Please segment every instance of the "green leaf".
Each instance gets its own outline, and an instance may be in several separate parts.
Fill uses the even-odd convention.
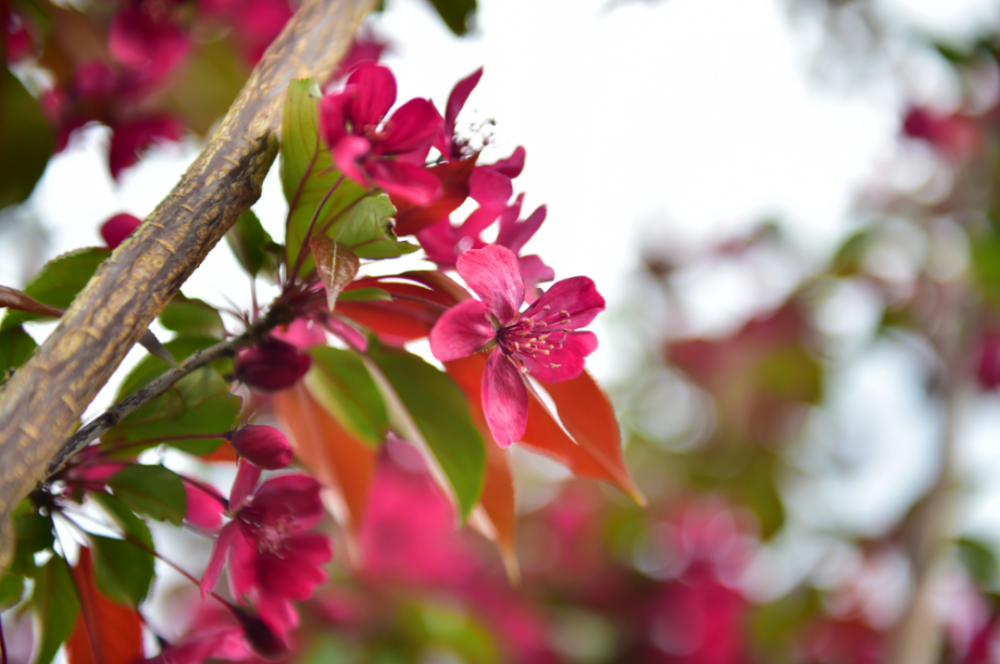
[[[342,292],[337,301],[352,301],[356,302],[375,301],[392,301],[393,297],[389,292],[380,288],[367,287],[363,288],[358,288]]]
[[[160,314],[159,319],[164,328],[177,332],[182,335],[216,337],[220,339],[226,334],[221,317],[215,308],[199,299],[189,299],[179,292],[164,309]]]
[[[225,114],[245,83],[249,73],[237,49],[233,49],[225,39],[215,39],[207,42],[202,41],[200,47],[187,61],[184,75],[172,79],[172,84],[166,92],[165,102],[178,114],[183,116],[188,127],[203,136],[207,135],[215,122]]]
[[[101,592],[111,599],[119,603],[136,607],[145,599],[153,579],[155,560],[152,554],[127,541],[99,536],[91,535],[95,580]]]
[[[80,249],[60,255],[46,263],[22,290],[26,294],[42,303],[66,309],[95,273],[98,267],[110,253],[108,249],[92,247]],[[44,318],[40,315],[17,311],[8,311],[0,324],[0,331],[11,329],[27,321]]]
[[[0,578],[0,613],[18,604],[23,596],[24,592],[24,578],[21,574],[11,573]]]
[[[322,199],[341,177],[341,173],[334,168],[329,151],[318,134],[318,103],[321,93],[312,79],[290,81],[286,96],[282,119],[280,174],[284,193],[290,209],[290,220],[286,240],[286,263],[290,269],[302,249],[309,223]],[[315,227],[317,231],[346,208],[368,194],[364,188],[345,178],[324,205]],[[307,275],[314,267],[313,259],[308,255],[299,273]]]
[[[1000,306],[1000,234],[994,231],[990,231],[984,235],[974,239],[972,243],[972,260],[973,272],[976,282],[986,298],[995,306]]]
[[[161,360],[148,354],[127,374],[120,385],[116,394],[116,400],[120,400],[136,391],[164,373],[171,367]],[[212,337],[182,337],[166,343],[163,345],[176,360],[183,361],[197,351],[206,349],[218,343],[219,339]],[[214,362],[210,366],[223,375],[231,373],[233,369],[232,361],[228,358]]]
[[[36,567],[34,558],[35,554],[52,548],[54,543],[53,526],[51,517],[31,512],[16,515],[13,519],[16,540],[14,558],[9,570],[21,574],[30,574]]]
[[[170,446],[197,456],[208,454],[222,443],[221,435],[233,428],[240,409],[241,399],[229,393],[227,383],[217,372],[209,367],[201,367],[179,381],[163,394],[134,411],[102,438],[105,443],[115,445],[124,440],[133,441],[218,433],[220,438],[168,441]],[[132,447],[128,452],[133,455],[143,447]]]
[[[176,474],[163,466],[134,464],[127,467],[110,478],[108,484],[115,496],[127,504],[133,511],[143,513],[156,520],[168,520],[176,525],[180,525],[186,512],[186,494],[182,479]]]
[[[31,95],[17,77],[13,75],[7,67],[1,67],[0,72],[0,99],[4,100],[0,108],[0,153],[9,157],[0,161],[0,209],[23,201],[28,198],[44,171],[52,152],[52,132],[35,97]]]
[[[255,213],[251,210],[247,210],[240,216],[235,224],[226,234],[226,240],[237,259],[245,270],[252,276],[256,276],[263,270],[274,282],[276,274],[276,267],[273,249],[278,246],[264,229]]]
[[[41,637],[37,639],[39,652],[34,664],[50,664],[56,653],[69,636],[75,623],[79,608],[78,598],[68,565],[63,558],[53,555],[44,568],[38,570],[34,576],[35,584],[32,600],[32,604],[38,616],[42,632]]]
[[[22,327],[18,326],[0,332],[0,379],[8,369],[15,369],[25,362],[37,346],[33,338],[24,331]]]
[[[959,559],[979,585],[987,588],[992,587],[996,579],[998,568],[998,563],[996,555],[991,548],[982,542],[974,539],[963,538],[956,541],[957,553]]]
[[[155,548],[151,533],[145,522],[137,516],[126,503],[108,493],[99,492],[87,494],[91,499],[95,500],[114,521],[117,526],[123,531],[126,539],[135,541],[151,550]]]
[[[362,359],[353,352],[327,347],[316,347],[309,352],[315,361],[305,379],[307,387],[314,398],[342,425],[363,441],[376,448],[382,440],[390,424],[384,400]]]
[[[373,348],[369,352],[369,368],[386,401],[392,426],[400,436],[418,446],[430,462],[434,476],[457,505],[463,522],[468,517],[479,498],[484,480],[486,453],[482,437],[472,422],[464,395],[449,376],[413,354]]]
[[[445,24],[455,35],[462,36],[468,33],[474,24],[477,7],[477,0],[429,0]]]
[[[398,241],[393,231],[392,215],[397,211],[386,195],[364,198],[346,212],[330,229],[330,237],[351,249],[356,256],[369,259],[390,258],[412,253],[420,248],[416,245]]]

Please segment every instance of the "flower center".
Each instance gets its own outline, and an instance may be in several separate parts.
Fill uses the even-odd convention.
[[[497,343],[506,354],[521,360],[528,359],[548,364],[550,368],[558,368],[558,364],[551,363],[546,359],[553,351],[561,349],[567,335],[567,327],[570,322],[570,314],[565,309],[554,313],[548,305],[529,317],[523,317],[497,331]]]

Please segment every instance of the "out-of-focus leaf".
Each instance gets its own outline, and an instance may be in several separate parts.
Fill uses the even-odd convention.
[[[15,369],[23,364],[37,347],[37,343],[19,325],[0,332],[0,380],[7,369]]]
[[[142,359],[125,377],[120,385],[116,394],[117,401],[133,393],[141,387],[147,384],[171,368],[168,364],[157,358],[150,356]],[[182,361],[197,351],[206,349],[218,343],[219,339],[211,337],[182,337],[175,340],[165,343],[164,346],[176,360]],[[224,359],[208,365],[215,369],[221,374],[231,373],[233,369],[232,360]]]
[[[310,242],[311,252],[317,267],[317,271],[327,296],[327,305],[330,311],[334,310],[339,296],[342,290],[353,281],[360,267],[360,262],[357,256],[342,243],[335,242],[326,237],[311,237]]]
[[[353,435],[375,449],[382,440],[389,426],[389,421],[384,400],[362,359],[354,352],[327,347],[316,347],[309,352],[315,360],[305,380],[312,396],[336,418],[341,425],[351,431]]]
[[[34,664],[50,664],[56,653],[70,635],[80,608],[69,568],[65,560],[57,555],[53,555],[43,569],[39,568],[34,575],[35,583],[32,599],[32,605],[38,616],[42,634],[37,639],[38,654]]]
[[[460,36],[464,35],[473,27],[477,8],[477,0],[429,0],[443,21],[454,34]]]
[[[117,497],[137,512],[143,513],[157,520],[168,520],[176,525],[180,525],[186,512],[186,494],[181,477],[163,466],[132,464],[118,472],[108,480],[108,485]]]
[[[989,546],[977,540],[969,538],[963,538],[956,541],[957,554],[959,559],[979,585],[987,588],[992,587],[997,575],[998,563],[996,554]]]
[[[96,501],[104,509],[126,536],[126,538],[137,542],[151,550],[155,548],[149,528],[143,520],[137,516],[125,502],[107,493],[88,493],[88,497]]]
[[[67,308],[78,293],[87,283],[110,252],[104,248],[91,247],[79,249],[61,255],[44,264],[23,290],[25,294],[44,304],[63,309]],[[41,315],[9,310],[0,324],[0,331],[5,331],[28,321],[42,318]]]
[[[761,605],[754,611],[751,626],[754,639],[758,647],[775,657],[786,651],[787,647],[797,638],[801,637],[801,631],[822,609],[822,601],[818,592],[811,590],[792,592],[774,602]]]
[[[363,199],[353,206],[331,227],[329,234],[340,243],[350,248],[357,257],[371,259],[396,257],[417,251],[419,246],[397,240],[393,228],[392,215],[397,211],[386,195],[380,195]]]
[[[757,368],[760,389],[764,390],[769,396],[803,403],[814,404],[820,400],[822,389],[822,371],[818,361],[801,346],[792,346],[778,349],[763,358]]]
[[[130,664],[142,658],[144,654],[140,618],[135,610],[112,601],[106,597],[94,587],[95,569],[91,562],[90,550],[82,547],[79,561],[72,570],[81,603],[80,612],[66,646],[66,653],[69,664]],[[96,643],[92,642],[88,622],[93,630]]]
[[[497,645],[486,628],[466,613],[450,607],[425,603],[414,603],[403,615],[402,624],[405,631],[418,643],[432,644],[444,647],[460,655],[463,661],[476,664],[492,664],[499,661]]]
[[[473,421],[484,439],[487,453],[487,464],[480,504],[474,512],[470,522],[480,533],[496,545],[504,562],[511,581],[516,582],[520,575],[516,554],[516,539],[517,525],[516,508],[513,479],[506,450],[499,447],[492,438],[481,407],[469,402]]]
[[[144,439],[215,433],[222,434],[232,429],[239,411],[241,402],[240,398],[229,393],[227,384],[215,370],[209,367],[201,367],[183,378],[163,394],[142,406],[122,420],[120,424],[102,437],[102,442],[113,445],[126,441],[139,441]],[[196,455],[205,455],[216,449],[223,439],[219,438],[169,441],[172,447]],[[133,454],[143,448],[134,446],[129,451]]]
[[[407,200],[398,197],[392,200],[396,208],[396,222],[395,231],[398,236],[413,235],[446,217],[463,203],[469,195],[469,179],[475,166],[476,157],[440,164],[431,167],[427,170],[438,178],[442,186],[442,193],[427,206],[418,206]]]
[[[724,483],[722,490],[732,493],[752,511],[757,518],[760,526],[762,539],[769,540],[781,529],[785,521],[785,510],[777,487],[776,466],[778,459],[769,453],[761,452],[754,455],[740,472],[738,477]]]
[[[101,592],[113,601],[136,608],[145,598],[154,577],[154,558],[152,554],[127,541],[92,535],[90,539],[93,549],[95,579]]]
[[[3,612],[19,603],[24,593],[24,576],[14,573],[10,573],[0,578],[0,612]]]
[[[972,245],[972,260],[973,272],[977,284],[986,298],[995,305],[1000,305],[1000,233],[992,230],[976,238]]]
[[[327,193],[341,178],[341,173],[333,167],[329,151],[318,134],[318,101],[321,95],[313,79],[290,81],[286,96],[282,119],[280,174],[285,197],[290,209],[290,222],[286,239],[286,263],[290,270],[303,247],[307,230],[318,205]],[[344,177],[317,217],[315,228],[317,232],[349,206],[358,202],[367,194],[365,189]],[[315,267],[310,255],[304,262],[299,273],[307,274]]]
[[[226,41],[220,39],[203,43],[189,61],[183,76],[175,77],[175,83],[167,92],[165,102],[177,113],[185,118],[187,126],[202,136],[206,136],[214,123],[225,114],[245,83],[249,72],[241,62],[236,51],[227,45]]]
[[[237,259],[246,271],[252,276],[256,276],[263,270],[266,275],[273,279],[276,272],[275,259],[273,249],[276,245],[269,234],[265,231],[256,214],[252,210],[248,210],[240,216],[235,224],[226,234],[226,240]]]
[[[23,201],[30,195],[45,169],[52,152],[52,133],[37,101],[6,66],[0,69],[0,142],[0,153],[7,156],[0,165],[0,209]]]
[[[188,298],[179,292],[164,309],[159,316],[159,321],[164,328],[174,331],[182,335],[204,337],[217,337],[221,339],[224,335],[225,331],[221,316],[215,308],[201,300]]]
[[[483,439],[472,422],[465,396],[452,379],[417,356],[407,353],[369,348],[368,365],[386,401],[392,426],[402,438],[417,446],[428,460],[428,464],[435,479],[457,507],[462,520],[466,520],[480,497],[484,480],[486,461]]]
[[[330,414],[311,397],[307,388],[300,381],[293,388],[276,393],[273,398],[276,413],[291,434],[290,440],[297,456],[319,481],[332,489],[333,500],[327,504],[335,518],[353,538],[360,525],[375,465],[375,451],[342,428]]]
[[[870,232],[862,231],[849,236],[840,246],[831,261],[829,271],[833,276],[842,277],[848,277],[856,275],[860,270],[863,257],[871,242]]]
[[[51,517],[42,515],[32,512],[14,515],[15,552],[10,571],[22,574],[29,574],[35,569],[34,554],[52,548],[54,542],[53,525]]]

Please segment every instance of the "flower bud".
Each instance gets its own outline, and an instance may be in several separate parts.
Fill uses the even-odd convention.
[[[124,213],[120,213],[108,219],[101,227],[101,235],[109,249],[114,249],[118,246],[141,224],[141,220],[130,214]]]
[[[287,467],[292,459],[293,453],[285,435],[272,426],[258,425],[248,425],[238,429],[227,436],[238,454],[246,460],[260,468],[268,470],[274,470]]]
[[[289,652],[289,645],[277,632],[270,627],[259,617],[250,615],[237,607],[230,605],[230,609],[242,628],[247,642],[255,654],[259,657],[266,660],[276,660]]]
[[[274,392],[290,388],[307,373],[311,364],[310,356],[302,353],[292,345],[277,339],[271,338],[257,346],[241,351],[236,360],[235,377],[253,389],[262,392]]]

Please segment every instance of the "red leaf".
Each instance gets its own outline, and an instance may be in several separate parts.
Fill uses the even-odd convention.
[[[390,197],[397,210],[395,232],[399,236],[412,235],[444,218],[461,205],[469,195],[469,178],[475,165],[476,156],[463,160],[440,164],[426,169],[438,179],[442,186],[442,192],[436,199],[426,206],[418,206],[407,200],[399,197]]]
[[[230,442],[225,440],[213,451],[200,457],[201,461],[213,462],[230,462],[235,463],[238,459],[238,455]]]
[[[352,538],[359,528],[375,466],[375,451],[353,437],[319,404],[311,397],[303,383],[299,382],[292,388],[274,395],[275,411],[291,433],[290,440],[298,458],[319,481],[333,490],[334,499],[326,505]]]
[[[482,493],[480,499],[480,505],[473,514],[470,523],[497,546],[511,579],[516,581],[519,577],[515,546],[517,525],[513,479],[506,450],[499,447],[492,438],[481,407],[478,403],[470,403],[470,409],[473,421],[483,436],[487,451],[487,464]]]
[[[81,609],[72,633],[66,644],[67,658],[70,664],[129,664],[143,657],[143,644],[139,614],[135,610],[112,601],[101,594],[94,585],[89,548],[81,548],[79,561],[72,571],[79,594]],[[96,644],[92,642],[91,635],[96,640]]]
[[[565,426],[577,439],[573,440],[534,395],[529,393],[529,414],[526,432],[520,444],[532,451],[550,457],[566,466],[577,476],[602,480],[618,488],[642,505],[645,501],[631,477],[622,457],[620,434],[613,410],[606,397],[590,376],[585,373],[576,379],[562,383],[545,384],[545,388],[563,386],[561,390],[548,390],[554,401]],[[463,359],[445,363],[446,370],[466,394],[471,404],[481,405],[481,381],[487,355],[480,353]],[[587,426],[594,426],[593,431],[587,430]],[[573,403],[572,399],[579,399],[580,403]]]

